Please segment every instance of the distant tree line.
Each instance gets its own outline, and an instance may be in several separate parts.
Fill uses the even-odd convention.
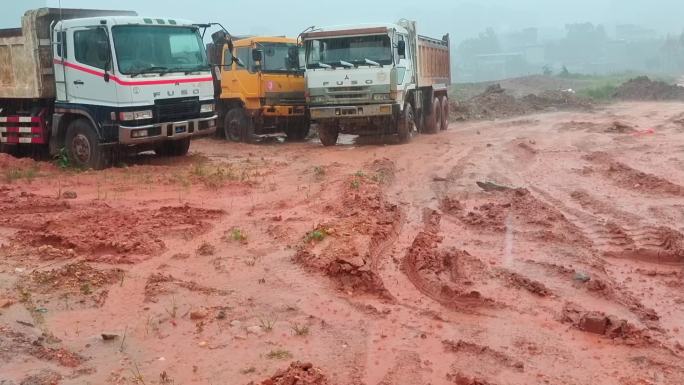
[[[482,81],[536,74],[556,74],[562,71],[583,74],[604,74],[631,71],[653,74],[663,74],[680,75],[684,74],[684,33],[678,35],[658,36],[653,30],[635,25],[618,25],[613,36],[609,35],[604,26],[590,23],[578,23],[566,25],[564,37],[559,39],[541,39],[536,28],[529,28],[515,33],[500,35],[494,29],[489,28],[475,37],[465,40],[456,48],[454,69],[457,81]]]

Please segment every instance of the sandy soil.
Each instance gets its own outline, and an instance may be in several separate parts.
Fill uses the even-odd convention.
[[[68,172],[46,164],[0,156],[0,384],[403,384],[516,385],[530,384],[681,385],[684,378],[684,104],[634,103],[615,105],[592,112],[558,112],[508,120],[452,124],[449,131],[417,138],[409,145],[355,144],[350,138],[333,149],[315,143],[242,145],[207,139],[192,143],[193,156],[173,160],[142,156],[132,166],[99,172]]]

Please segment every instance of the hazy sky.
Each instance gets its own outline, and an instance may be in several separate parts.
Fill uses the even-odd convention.
[[[303,29],[311,25],[347,24],[365,22],[393,22],[401,18],[416,19],[419,23],[420,33],[437,37],[448,32],[452,34],[455,41],[475,35],[490,26],[501,32],[532,26],[539,27],[547,33],[562,33],[565,23],[586,21],[605,24],[610,32],[615,24],[635,23],[652,27],[662,33],[681,33],[684,29],[684,0],[466,0],[396,1],[382,0],[348,0],[337,2],[327,0],[317,1],[249,0],[198,0],[194,1],[148,0],[119,0],[115,2],[99,0],[62,0],[62,7],[78,8],[132,9],[143,15],[150,16],[186,18],[198,22],[219,21],[233,34],[253,34],[296,35]],[[19,26],[20,15],[27,9],[43,6],[57,6],[58,0],[1,0],[5,3],[0,17],[0,28]]]

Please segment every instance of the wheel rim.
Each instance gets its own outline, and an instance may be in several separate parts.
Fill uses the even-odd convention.
[[[408,137],[409,137],[413,136],[416,131],[416,126],[414,113],[412,109],[409,109],[406,115],[406,120],[408,120],[404,123],[407,125],[408,129]]]
[[[241,136],[240,133],[241,129],[241,125],[239,120],[237,119],[231,119],[230,121],[229,119],[226,129],[226,134],[227,138],[233,141],[239,141]]]
[[[72,141],[72,154],[75,158],[75,160],[82,164],[86,164],[89,162],[91,155],[91,147],[90,143],[88,139],[85,135],[81,134],[77,134]]]

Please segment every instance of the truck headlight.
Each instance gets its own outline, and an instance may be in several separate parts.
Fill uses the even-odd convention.
[[[200,108],[200,113],[209,113],[214,112],[215,108],[214,104],[213,103],[209,103],[207,104],[202,104]]]
[[[373,94],[373,100],[378,101],[392,100],[391,99],[390,94]]]
[[[145,120],[153,118],[153,114],[152,110],[141,110],[143,111],[119,112],[119,119],[122,121]]]

